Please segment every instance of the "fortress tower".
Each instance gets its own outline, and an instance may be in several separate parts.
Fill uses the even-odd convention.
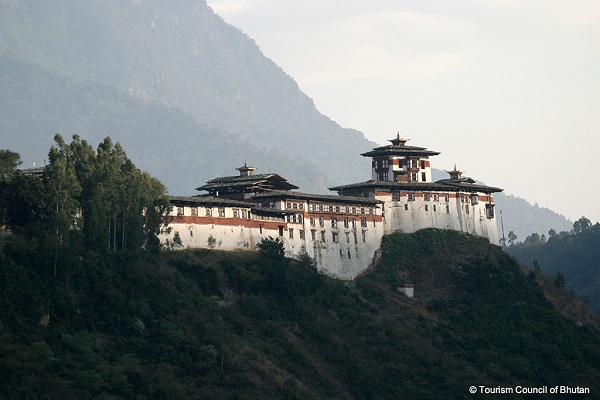
[[[449,172],[451,178],[432,182],[430,158],[441,153],[424,148],[407,145],[408,140],[397,134],[396,138],[389,140],[391,145],[381,146],[361,155],[372,158],[371,180],[357,183],[332,187],[339,195],[365,197],[376,199],[383,202],[383,218],[385,225],[385,234],[396,232],[410,233],[425,228],[451,229],[486,237],[491,243],[498,244],[498,238],[492,193],[502,191],[502,189],[475,183],[473,179],[461,176],[463,172],[455,168]]]

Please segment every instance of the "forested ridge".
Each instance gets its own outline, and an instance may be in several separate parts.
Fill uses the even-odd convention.
[[[320,274],[310,259],[286,260],[280,239],[263,239],[258,252],[182,251],[157,251],[156,229],[164,229],[164,186],[131,164],[122,148],[107,138],[95,149],[75,136],[69,144],[57,135],[44,177],[18,172],[18,154],[3,150],[0,167],[3,224],[11,229],[0,236],[0,394],[4,398],[186,399],[190,398],[441,399],[466,397],[469,387],[568,385],[590,388],[590,399],[600,392],[600,320],[584,304],[534,270],[525,269],[501,249],[480,238],[451,231],[430,230],[384,237],[380,265],[349,283]],[[396,289],[413,283],[417,295],[410,299]],[[28,191],[5,190],[22,179]],[[22,199],[37,199],[40,204],[11,202],[16,194]],[[121,212],[131,203],[131,220]]]
[[[509,232],[508,241],[508,252],[516,257],[523,263],[533,268],[537,268],[550,277],[557,278],[561,284],[588,302],[593,309],[600,310],[600,239],[600,223],[593,224],[589,219],[582,217],[574,223],[572,229],[558,232],[552,229],[546,233],[539,233],[535,232],[521,240],[514,232]]]

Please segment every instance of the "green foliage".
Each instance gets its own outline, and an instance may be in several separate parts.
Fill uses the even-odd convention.
[[[284,258],[285,253],[283,241],[279,238],[274,238],[269,236],[269,237],[261,239],[261,242],[257,244],[257,248],[260,254],[272,260],[281,262]]]
[[[6,149],[0,149],[0,183],[9,180],[16,171],[18,167],[21,163],[20,154]]]
[[[508,252],[519,259],[522,263],[528,264],[533,260],[537,261],[543,273],[554,278],[560,270],[564,276],[564,284],[568,289],[572,289],[578,296],[587,296],[590,300],[590,306],[594,309],[600,309],[600,295],[595,289],[600,282],[600,276],[597,272],[600,258],[600,223],[592,224],[587,218],[583,217],[573,224],[573,230],[569,232],[563,231],[559,233],[551,230],[548,233],[548,239],[544,241],[539,234],[531,234],[522,242],[514,243],[508,248]]]
[[[466,397],[470,382],[492,386],[539,386],[555,381],[600,390],[600,347],[596,334],[558,316],[533,278],[525,276],[513,259],[484,240],[455,232],[427,230],[410,235],[395,235],[385,238],[381,265],[352,282],[341,282],[318,273],[311,258],[285,259],[276,240],[266,241],[266,254],[210,250],[165,252],[158,257],[147,253],[112,253],[84,258],[71,266],[70,280],[53,280],[43,264],[49,250],[37,240],[17,235],[0,237],[0,371],[0,397],[44,398],[51,391],[53,398],[253,398],[386,399],[410,399]],[[414,283],[417,297],[410,299],[390,287],[389,280]],[[277,287],[271,287],[275,269],[279,268]]]

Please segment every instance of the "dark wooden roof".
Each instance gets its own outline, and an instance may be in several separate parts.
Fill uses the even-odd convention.
[[[396,145],[392,144],[375,148],[368,152],[360,154],[365,157],[376,157],[399,156],[416,156],[425,157],[439,155],[441,152],[431,151],[423,147],[410,146],[402,145]]]
[[[371,206],[373,206],[383,202],[382,201],[365,197],[348,196],[328,195],[313,194],[290,191],[269,191],[255,194],[252,198],[259,199],[268,198],[308,200],[328,202],[333,203],[342,203],[361,204]]]
[[[200,186],[195,190],[205,190],[211,193],[222,192],[222,194],[233,193],[243,193],[270,190],[282,190],[297,189],[298,187],[290,183],[284,178],[274,173],[262,174],[243,176],[237,176],[221,177],[209,180],[206,185]]]
[[[363,182],[337,186],[328,189],[336,191],[342,196],[345,191],[354,192],[361,189],[381,189],[388,190],[421,191],[455,191],[476,192],[489,193],[500,192],[504,189],[479,184],[469,183],[473,181],[468,178],[462,178],[458,180],[447,179],[434,182],[407,182],[375,181],[372,180]]]
[[[242,201],[238,201],[219,197],[207,196],[170,196],[170,203],[175,206],[224,206],[246,208],[252,208],[255,206],[251,203],[249,203]]]

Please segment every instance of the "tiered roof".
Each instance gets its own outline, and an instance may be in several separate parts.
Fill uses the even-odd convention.
[[[360,154],[365,157],[376,157],[399,156],[414,156],[425,157],[439,155],[441,152],[431,151],[423,147],[411,146],[407,146],[406,143],[409,139],[401,138],[398,132],[396,138],[389,140],[392,144],[375,148],[371,151]]]
[[[282,190],[297,189],[298,187],[290,183],[284,178],[274,173],[252,175],[221,177],[207,181],[207,184],[196,188],[196,190],[203,190],[207,191],[211,194],[217,194],[222,195],[238,193],[246,193],[259,192],[273,190]]]

